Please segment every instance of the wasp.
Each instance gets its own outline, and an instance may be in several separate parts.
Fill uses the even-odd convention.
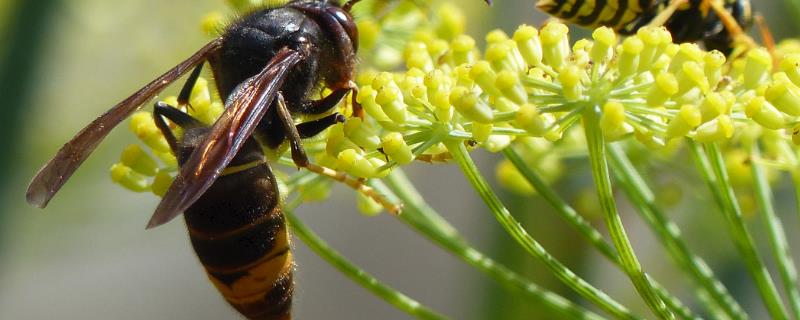
[[[628,35],[635,33],[639,28],[649,25],[664,26],[669,30],[676,42],[691,42],[702,41],[707,50],[715,49],[727,54],[731,53],[737,41],[750,41],[744,33],[743,29],[749,28],[753,21],[750,0],[584,0],[539,0],[537,4],[538,8],[556,17],[582,26],[591,27],[607,26],[621,34]]]
[[[189,72],[178,98],[178,107],[157,102],[152,115],[178,160],[180,170],[149,221],[147,228],[159,226],[183,213],[192,244],[211,281],[234,308],[249,319],[290,319],[292,292],[292,257],[276,179],[260,146],[276,149],[287,140],[294,163],[300,168],[312,166],[301,144],[301,138],[314,136],[333,124],[344,121],[343,115],[329,112],[355,88],[353,81],[358,45],[358,31],[349,10],[358,0],[351,0],[343,5],[325,1],[296,0],[277,7],[259,9],[243,16],[229,26],[221,35],[175,66],[108,110],[86,126],[59,150],[54,157],[39,170],[27,188],[27,201],[33,206],[44,207],[112,129],[170,84]],[[206,62],[210,66],[219,93],[225,100],[225,110],[213,126],[207,127],[178,108],[189,108],[190,93]],[[317,120],[295,124],[293,117],[299,115],[328,115]],[[321,92],[324,87],[331,93],[316,100],[308,98],[315,92]],[[183,133],[179,138],[173,130],[177,125]]]

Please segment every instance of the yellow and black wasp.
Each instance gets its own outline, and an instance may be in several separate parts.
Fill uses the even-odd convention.
[[[537,4],[538,8],[556,17],[582,26],[591,27],[607,26],[624,35],[634,34],[639,28],[646,26],[664,26],[669,30],[676,42],[691,42],[702,41],[707,50],[718,50],[729,55],[738,42],[751,41],[744,33],[743,29],[749,28],[753,21],[750,0],[539,0]]]
[[[158,226],[184,214],[191,242],[210,279],[229,303],[248,319],[290,319],[293,293],[293,264],[277,181],[260,146],[276,149],[288,139],[292,157],[298,167],[317,170],[310,162],[299,139],[314,136],[333,124],[344,121],[344,116],[334,112],[317,120],[294,124],[293,115],[329,113],[352,90],[358,44],[358,30],[349,9],[359,0],[351,0],[343,5],[328,0],[294,0],[283,5],[255,10],[230,25],[222,35],[204,46],[191,56],[114,106],[89,124],[61,148],[31,181],[26,196],[31,206],[44,207],[112,129],[171,83],[192,70],[177,100],[180,107],[189,107],[189,95],[205,63],[211,67],[220,96],[226,97],[226,109],[212,127],[206,126],[178,108],[159,102],[155,105],[154,120],[180,164],[180,171],[153,214],[147,228]],[[331,89],[331,94],[317,100],[309,98],[319,86]],[[184,133],[179,136],[172,130],[179,126]]]

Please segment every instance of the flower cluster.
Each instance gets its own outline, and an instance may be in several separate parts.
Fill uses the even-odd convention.
[[[675,44],[666,28],[647,27],[620,41],[611,29],[603,27],[594,30],[591,39],[580,39],[571,46],[567,26],[551,22],[540,30],[526,25],[521,26],[510,36],[496,30],[486,36],[487,48],[482,53],[476,49],[475,40],[465,35],[456,35],[450,40],[434,37],[422,37],[408,44],[403,55],[407,70],[403,72],[361,73],[358,100],[371,118],[358,123],[370,129],[349,140],[330,139],[328,149],[336,157],[340,151],[373,167],[365,172],[347,171],[360,177],[378,177],[391,167],[430,155],[447,153],[442,144],[446,139],[457,139],[495,153],[513,143],[530,145],[534,137],[557,143],[573,125],[586,120],[587,113],[595,113],[606,141],[614,141],[633,137],[647,147],[660,148],[674,139],[687,137],[701,143],[734,141],[740,137],[753,138],[770,137],[771,143],[785,143],[783,131],[791,128],[796,144],[800,139],[797,117],[800,112],[800,55],[781,52],[782,60],[775,67],[772,55],[765,48],[755,48],[730,61],[719,51],[705,51],[693,43]],[[368,131],[378,133],[367,143],[361,143]],[[743,133],[756,131],[756,136]],[[527,159],[537,159],[532,153]]]
[[[606,140],[613,141],[632,137],[647,147],[664,147],[670,140],[687,137],[699,142],[731,141],[737,132],[757,132],[755,138],[774,137],[772,150],[794,150],[779,132],[797,125],[800,108],[800,54],[788,54],[774,67],[772,55],[764,48],[756,48],[731,61],[718,51],[708,52],[691,43],[675,44],[666,28],[644,27],[634,35],[621,40],[610,28],[597,28],[590,39],[581,39],[570,45],[568,26],[560,23],[550,23],[539,29],[523,24],[510,36],[497,29],[486,36],[487,49],[480,52],[474,39],[464,34],[464,18],[454,6],[444,5],[436,10],[435,19],[427,20],[420,9],[404,7],[379,19],[365,18],[358,21],[363,52],[374,59],[366,62],[358,76],[357,100],[367,117],[352,117],[328,130],[323,139],[309,142],[306,147],[316,163],[362,178],[382,178],[393,168],[417,160],[431,162],[448,161],[449,154],[444,142],[458,140],[469,146],[496,152],[514,144],[534,166],[558,178],[561,154],[574,154],[574,142],[561,153],[558,147],[574,126],[594,113]],[[154,176],[157,183],[162,171],[174,172],[174,159],[170,160],[163,138],[155,138],[158,129],[141,113],[133,117],[132,129],[167,165],[168,170],[155,168],[139,147],[129,147],[112,171],[115,180],[133,190],[163,189],[160,184],[148,182],[145,176]],[[520,193],[531,193],[530,187],[519,183],[518,172],[506,162],[497,166],[501,182]],[[198,113],[204,103],[217,113],[221,108],[220,102],[208,99],[192,104]],[[377,72],[373,67],[384,69],[399,62],[405,63],[405,72]],[[785,167],[800,162],[793,151],[792,156],[780,158]],[[209,97],[206,82],[194,89],[200,96]],[[408,21],[428,23],[408,29]],[[796,126],[794,140],[800,141],[800,126]],[[210,18],[203,26],[216,24]],[[213,121],[210,112],[203,121]],[[785,46],[784,51],[793,51],[791,46]]]

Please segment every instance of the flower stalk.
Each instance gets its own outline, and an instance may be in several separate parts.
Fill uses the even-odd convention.
[[[781,299],[759,253],[755,248],[755,244],[743,221],[741,210],[731,185],[719,147],[715,144],[708,144],[704,145],[705,152],[701,151],[700,147],[693,143],[689,143],[697,167],[714,197],[728,224],[728,229],[751,277],[755,282],[767,310],[774,319],[787,319],[788,315]]]
[[[645,275],[629,240],[616,207],[606,157],[606,148],[599,122],[598,113],[598,108],[587,108],[584,117],[584,130],[589,152],[589,157],[597,193],[610,235],[619,255],[622,268],[631,280],[634,286],[651,310],[661,319],[674,319],[674,314],[668,310],[665,304],[657,294]]]
[[[503,228],[530,254],[545,264],[556,277],[579,294],[613,316],[618,319],[639,319],[633,313],[600,290],[592,286],[562,264],[551,255],[534,239],[524,230],[519,222],[513,217],[494,192],[483,177],[468,154],[464,145],[457,141],[450,140],[445,143],[467,179],[475,189]]]

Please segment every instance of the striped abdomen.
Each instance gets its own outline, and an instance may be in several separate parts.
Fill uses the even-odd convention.
[[[602,26],[606,26],[618,31],[622,31],[638,21],[643,17],[643,13],[651,12],[655,10],[655,6],[662,2],[661,0],[539,0],[536,6],[541,10],[561,19],[580,25],[592,28]]]
[[[230,304],[249,319],[290,319],[293,284],[292,277],[292,262],[288,234],[280,204],[279,192],[274,176],[257,148],[252,152],[244,151],[250,149],[246,144],[240,153],[249,153],[250,157],[237,157],[205,194],[184,213],[192,244],[210,279]],[[250,158],[244,161],[236,161],[240,158]]]

